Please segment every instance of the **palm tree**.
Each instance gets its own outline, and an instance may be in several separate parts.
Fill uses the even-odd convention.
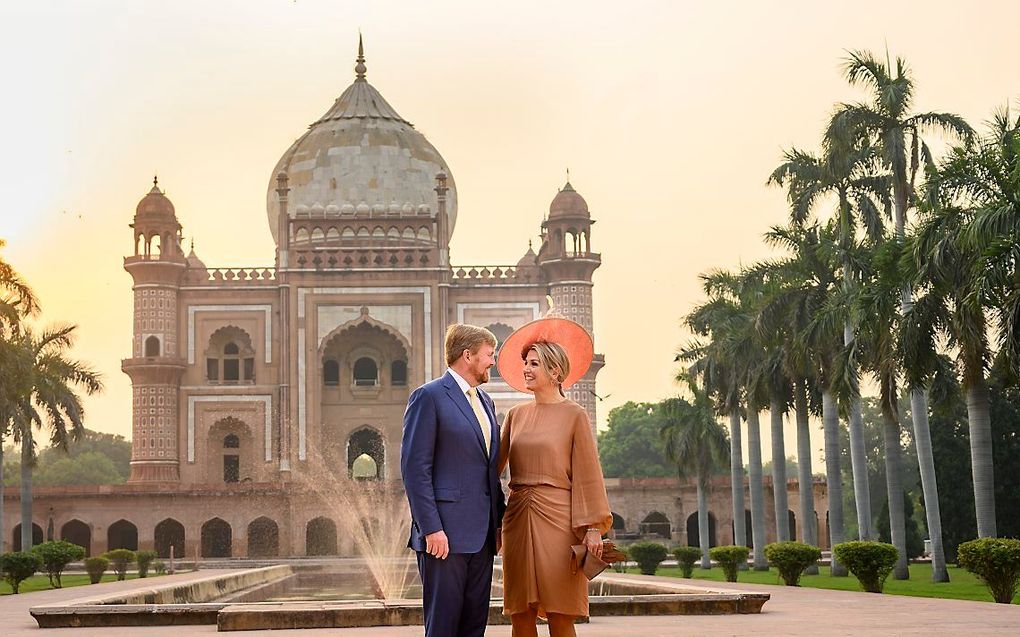
[[[714,396],[722,414],[730,420],[730,455],[734,540],[737,545],[747,545],[744,515],[744,488],[740,422],[740,396],[739,359],[733,356],[733,332],[739,332],[741,325],[747,323],[746,312],[741,308],[738,299],[737,279],[730,272],[713,271],[701,276],[704,291],[709,297],[708,301],[696,307],[685,319],[687,325],[696,335],[709,338],[707,342],[696,341],[682,348],[675,359],[691,363],[686,373],[699,378],[706,389]]]
[[[944,195],[956,200],[973,211],[973,219],[962,235],[968,245],[982,250],[981,264],[975,273],[979,292],[988,297],[995,312],[998,325],[998,349],[1014,371],[1020,373],[1020,245],[1020,116],[1012,119],[1009,107],[995,111],[986,132],[975,145],[954,147],[932,181]]]
[[[929,167],[933,166],[932,154],[921,135],[928,132],[941,132],[956,136],[968,142],[973,138],[973,130],[959,115],[941,112],[911,113],[915,84],[904,59],[897,57],[895,73],[888,59],[884,65],[868,52],[853,51],[845,61],[844,74],[849,83],[866,87],[870,94],[869,102],[841,104],[831,119],[826,137],[836,140],[867,139],[880,149],[883,161],[892,174],[896,238],[905,241],[905,229],[908,209],[916,204],[914,194],[916,177],[922,163]],[[942,546],[941,519],[937,517],[938,508],[928,505],[939,502],[928,418],[928,399],[926,385],[911,384],[911,412],[926,510],[927,523],[933,551],[933,582],[949,581]],[[912,290],[908,283],[901,289],[901,313],[905,315],[912,305]]]
[[[665,444],[665,453],[670,460],[675,463],[680,477],[695,477],[697,493],[700,547],[702,552],[701,567],[710,569],[709,550],[709,527],[707,493],[711,476],[728,463],[729,444],[726,432],[716,419],[715,406],[707,390],[697,385],[693,378],[688,378],[686,382],[691,396],[691,402],[679,397],[668,401],[665,411],[665,420],[660,432]]]
[[[909,252],[908,268],[915,282],[924,286],[925,292],[916,299],[904,338],[911,349],[927,352],[935,349],[934,343],[941,337],[948,339],[949,347],[957,351],[967,406],[978,537],[995,537],[996,525],[989,402],[986,374],[991,354],[983,298],[977,287],[977,278],[973,275],[981,261],[981,253],[962,240],[960,230],[973,218],[969,212],[943,202],[928,214],[906,246]]]
[[[10,264],[0,257],[0,414],[5,413],[12,400],[21,378],[21,371],[18,366],[16,352],[11,343],[13,337],[19,333],[22,320],[38,312],[38,303],[33,291]],[[6,418],[0,421],[0,529],[4,528],[3,483],[3,445],[11,424]],[[4,552],[5,535],[0,534],[0,553]],[[5,242],[0,238],[0,248],[4,248]]]
[[[758,264],[752,270],[775,281],[777,285],[762,305],[762,321],[781,321],[798,328],[792,347],[792,359],[812,364],[810,376],[817,379],[821,395],[827,482],[829,501],[828,520],[830,547],[844,541],[844,531],[837,403],[832,388],[837,356],[842,350],[838,331],[829,324],[817,321],[816,316],[840,286],[838,273],[841,266],[836,235],[831,229],[814,224],[808,225],[793,224],[786,227],[773,227],[766,235],[766,242],[788,253],[780,258]],[[847,576],[845,568],[833,559],[832,575]]]
[[[902,507],[892,505],[903,501],[901,438],[898,399],[898,384],[902,362],[898,328],[899,324],[899,290],[903,287],[898,265],[903,246],[893,239],[869,243],[861,248],[863,253],[854,259],[862,271],[862,284],[855,289],[850,297],[839,301],[834,312],[837,316],[842,313],[842,306],[849,305],[855,315],[859,317],[859,334],[854,347],[846,350],[840,360],[843,366],[868,372],[877,379],[882,417],[887,496],[891,540],[900,555],[893,572],[896,579],[909,579],[905,519]]]
[[[794,223],[804,223],[819,203],[832,196],[836,198],[837,206],[834,222],[837,229],[844,292],[849,295],[855,286],[855,273],[851,263],[851,253],[855,240],[856,228],[859,223],[867,228],[869,235],[876,236],[882,229],[882,208],[888,209],[888,183],[886,178],[878,173],[878,157],[874,148],[866,144],[855,145],[847,140],[831,140],[827,141],[825,155],[819,158],[807,152],[793,149],[784,153],[784,162],[769,176],[768,183],[786,187],[791,207],[791,218]],[[847,369],[848,403],[851,455],[860,539],[869,539],[873,537],[870,498],[860,396],[856,369]],[[843,341],[847,349],[854,346],[855,330],[848,307],[844,308]]]
[[[74,325],[45,331],[37,335],[29,328],[21,328],[10,344],[20,375],[19,382],[13,387],[8,401],[1,405],[0,419],[11,426],[15,441],[21,445],[21,482],[22,550],[28,550],[32,545],[32,472],[34,461],[33,428],[49,427],[51,445],[64,449],[83,432],[83,408],[76,390],[80,389],[91,395],[101,390],[102,386],[98,374],[85,364],[67,357],[66,352],[73,344]]]
[[[808,397],[809,387],[815,383],[812,373],[812,361],[805,357],[805,351],[797,346],[797,336],[805,330],[810,317],[796,313],[788,314],[784,305],[768,302],[777,294],[783,294],[785,283],[782,279],[782,272],[774,272],[766,265],[752,268],[745,273],[745,279],[755,280],[755,284],[761,291],[762,298],[757,307],[756,330],[760,337],[769,341],[779,350],[786,382],[790,385],[797,427],[797,452],[800,518],[802,522],[804,543],[818,545],[816,518],[813,495],[812,452],[810,437],[810,410]],[[812,566],[808,573],[817,574],[817,566]],[[781,510],[781,505],[777,505],[777,510]]]

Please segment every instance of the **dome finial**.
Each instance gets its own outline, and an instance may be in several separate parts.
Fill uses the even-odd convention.
[[[357,80],[365,80],[365,74],[367,70],[365,63],[363,44],[363,39],[359,29],[359,36],[358,55],[355,68]]]
[[[153,182],[153,186],[149,193],[155,193],[162,194],[162,192],[158,186],[158,175],[154,173]]]

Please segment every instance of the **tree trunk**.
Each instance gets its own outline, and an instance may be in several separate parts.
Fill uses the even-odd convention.
[[[840,458],[839,431],[838,412],[834,396],[827,390],[822,392],[824,441],[828,498],[828,520],[830,548],[844,541],[844,529]],[[836,576],[847,576],[848,572],[845,567],[838,563],[833,553],[831,561],[831,575]]]
[[[700,548],[702,553],[701,564],[701,569],[710,569],[711,567],[709,552],[710,544],[708,509],[706,486],[707,480],[699,476],[697,483],[698,517],[699,531],[699,540]]]
[[[33,445],[30,424],[22,431],[21,444],[21,481],[20,488],[21,510],[21,551],[27,551],[31,549],[33,536],[32,507],[32,469],[31,465]]]
[[[928,414],[928,401],[926,392],[914,388],[910,393],[911,405],[911,415],[918,458],[929,538],[931,543],[932,575],[932,582],[950,582],[943,546],[939,498],[934,465]]]
[[[813,495],[813,482],[809,417],[805,381],[801,379],[796,382],[794,398],[797,427],[798,468],[798,481],[799,503],[803,543],[818,546],[817,527],[817,518],[814,506]],[[804,572],[808,574],[818,574],[817,564],[813,564]]]
[[[982,372],[969,386],[966,393],[973,481],[978,538],[997,537],[994,493],[994,479],[992,459],[992,446],[988,390]]]
[[[749,460],[749,487],[752,527],[753,549],[753,569],[761,571],[768,570],[768,564],[764,554],[764,546],[766,545],[763,479],[761,456],[760,425],[758,412],[749,406],[747,412]]]
[[[740,412],[735,407],[730,414],[731,470],[731,483],[733,518],[734,544],[740,546],[747,546],[744,510],[744,470],[742,457]],[[747,569],[746,562],[741,565],[743,571]]]
[[[908,561],[906,541],[904,502],[901,467],[900,431],[897,411],[894,405],[895,384],[883,381],[881,391],[885,460],[890,535],[892,544],[896,547],[899,556],[893,572],[894,579],[901,580],[909,579]]]
[[[3,446],[4,442],[2,432],[0,430],[0,555],[6,552],[5,547],[5,541],[6,535],[4,523],[4,482],[3,478],[4,458],[4,453]]]
[[[770,403],[770,412],[772,451],[772,471],[777,541],[788,541],[790,537],[785,448],[782,406],[777,398],[773,397]]]
[[[867,467],[866,446],[864,438],[860,391],[855,388],[850,399],[848,425],[855,501],[858,521],[859,540],[874,540],[872,524],[870,497],[870,488]],[[849,345],[853,342],[854,337],[851,325],[847,322],[844,326],[844,344]]]
[[[926,518],[932,554],[932,582],[950,582],[946,565],[943,544],[940,509],[930,432],[928,396],[925,388],[911,387],[911,415],[914,432],[926,514]],[[907,184],[897,183],[895,190],[895,215],[896,235],[899,240],[905,239],[905,222],[907,206]],[[912,307],[912,290],[908,282],[901,289],[901,314],[905,315]]]

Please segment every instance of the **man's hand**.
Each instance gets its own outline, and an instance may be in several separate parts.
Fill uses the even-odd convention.
[[[449,541],[444,531],[440,530],[425,537],[426,543],[426,552],[436,558],[441,559],[446,559],[449,554]]]

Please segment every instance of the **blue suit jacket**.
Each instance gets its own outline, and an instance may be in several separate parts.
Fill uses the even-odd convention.
[[[408,546],[418,552],[426,549],[425,536],[443,529],[449,540],[451,553],[477,553],[483,549],[493,530],[500,525],[505,503],[497,471],[500,436],[492,400],[482,391],[477,392],[491,425],[491,452],[486,456],[482,433],[468,399],[448,371],[441,377],[425,384],[411,394],[405,415],[401,453],[401,474],[413,518]]]

